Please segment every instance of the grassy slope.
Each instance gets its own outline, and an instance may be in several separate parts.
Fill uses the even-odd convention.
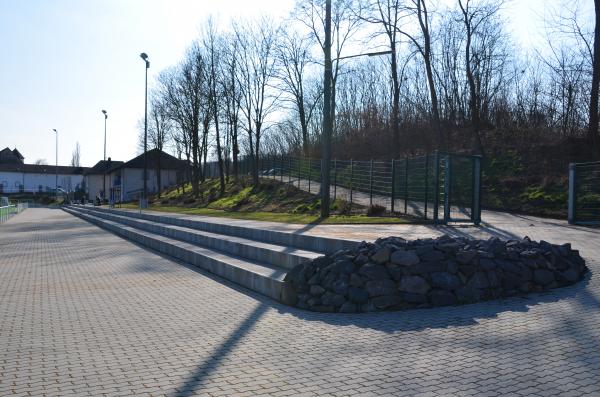
[[[200,195],[195,199],[191,193],[191,185],[186,185],[185,193],[177,189],[165,192],[160,199],[156,198],[150,205],[150,210],[209,216],[239,219],[305,224],[344,224],[415,223],[414,219],[406,218],[365,216],[366,208],[355,205],[350,209],[347,203],[341,200],[337,200],[333,203],[332,216],[326,219],[319,218],[320,202],[317,196],[280,182],[272,180],[263,180],[260,187],[256,188],[250,185],[248,180],[227,183],[225,195],[219,196],[219,180],[208,180],[200,185]],[[125,208],[137,208],[136,204],[124,204]]]

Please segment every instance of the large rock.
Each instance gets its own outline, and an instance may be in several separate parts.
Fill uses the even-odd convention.
[[[478,254],[476,250],[467,250],[463,251],[459,251],[456,255],[456,259],[458,263],[463,265],[474,264],[478,256]]]
[[[346,299],[341,295],[333,293],[328,291],[329,292],[327,292],[321,296],[321,301],[323,305],[330,306],[340,306],[346,302]]]
[[[443,306],[454,305],[457,303],[457,299],[455,295],[451,292],[443,290],[433,290],[428,293],[430,301],[433,306]]]
[[[397,289],[396,284],[393,280],[371,280],[366,283],[366,289],[370,297],[373,297],[385,295],[393,295],[398,293]]]
[[[543,285],[541,286],[546,286],[550,284],[555,281],[555,279],[552,271],[544,269],[536,269],[534,272],[534,281],[538,284]]]
[[[385,309],[398,305],[402,302],[402,298],[398,295],[386,295],[382,296],[379,296],[372,299],[372,304],[378,309]]]
[[[425,294],[429,291],[430,287],[426,280],[422,277],[418,276],[406,276],[401,279],[399,284],[398,289],[403,292],[417,294]]]
[[[456,275],[445,272],[437,272],[431,274],[431,282],[433,287],[443,289],[441,290],[451,291],[457,289],[461,284],[461,280]]]
[[[418,264],[420,261],[420,259],[416,252],[411,250],[411,251],[398,250],[391,254],[390,259],[391,263],[402,266],[410,266]]]
[[[368,293],[365,289],[353,287],[350,287],[348,291],[348,299],[353,302],[360,304],[367,302],[369,298],[369,294]]]
[[[442,261],[445,257],[445,256],[441,251],[435,250],[433,250],[420,255],[420,259],[425,262],[433,262]]]
[[[370,280],[380,280],[389,279],[390,276],[386,269],[384,265],[377,264],[373,263],[367,263],[361,267],[359,271],[359,275]]]
[[[340,307],[339,312],[342,313],[356,313],[358,310],[357,304],[347,301]]]
[[[386,246],[387,247],[380,248],[372,255],[370,259],[374,262],[378,264],[383,264],[389,261],[391,252],[391,248]]]

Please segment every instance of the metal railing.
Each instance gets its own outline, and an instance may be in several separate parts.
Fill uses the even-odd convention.
[[[588,163],[572,163],[569,167],[569,189],[568,212],[568,221],[572,224],[600,224],[600,162],[590,162]]]
[[[24,210],[28,208],[28,203],[24,202],[26,203],[20,203],[4,206],[0,206],[0,223],[2,223],[6,221],[12,217],[13,216],[24,211]]]
[[[378,205],[393,213],[401,213],[438,222],[472,222],[479,225],[481,218],[481,157],[446,153],[436,153],[429,155],[393,160],[371,160],[363,161],[334,159],[331,163],[331,196],[334,201],[339,198],[353,204],[368,206]],[[265,156],[260,159],[258,166],[259,175],[263,178],[276,179],[312,193],[318,193],[320,189],[322,160],[313,158],[297,158],[286,156]],[[249,174],[253,168],[249,158],[245,158],[240,163],[240,173]]]

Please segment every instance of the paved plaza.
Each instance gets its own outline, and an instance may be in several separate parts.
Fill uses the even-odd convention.
[[[515,215],[483,213],[484,227],[411,225],[307,226],[264,223],[268,227],[310,234],[366,239],[392,235],[414,238],[442,234],[509,237],[526,235],[556,243],[571,242],[587,260],[592,274],[574,286],[529,296],[455,307],[368,314],[321,314],[290,308],[194,268],[152,252],[57,209],[29,209],[0,225],[0,396],[84,395],[211,396],[302,395],[513,396],[600,396],[600,260],[600,230],[570,226],[562,222]]]

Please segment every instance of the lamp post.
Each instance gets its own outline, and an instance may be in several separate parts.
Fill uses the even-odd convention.
[[[102,113],[104,114],[104,121],[105,119],[104,128],[104,155],[103,159],[106,163],[106,139],[107,119],[107,111],[102,109]],[[103,177],[103,199],[105,199],[106,195],[105,196],[106,188],[106,164],[105,162]]]
[[[323,108],[322,161],[321,206],[321,218],[329,217],[330,211],[330,179],[331,157],[331,139],[333,131],[335,107],[335,103],[333,103],[331,94],[332,84],[332,78],[331,39],[331,0],[327,0],[326,3],[324,55],[325,60],[324,65],[324,104]],[[388,51],[372,52],[341,57],[333,59],[336,61],[363,56],[373,57],[381,55],[392,54],[391,50]]]
[[[141,53],[140,56],[145,62],[145,108],[144,131],[144,161],[143,184],[143,199],[141,203],[141,207],[147,207],[147,149],[147,83],[148,69],[150,65],[147,53]]]
[[[58,162],[57,158],[58,154],[58,133],[56,129],[53,129],[53,130],[55,134],[55,181],[55,197],[57,204],[58,202]]]

